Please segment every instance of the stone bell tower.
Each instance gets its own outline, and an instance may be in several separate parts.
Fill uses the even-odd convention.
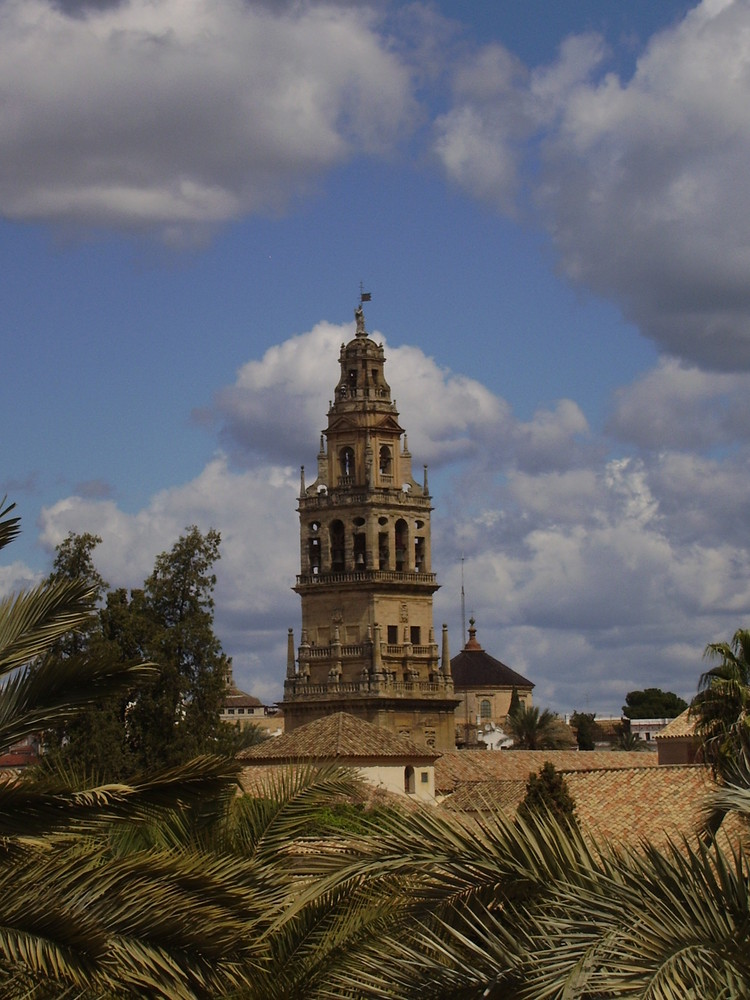
[[[287,673],[283,706],[287,732],[324,715],[344,711],[440,750],[455,748],[454,710],[459,700],[454,696],[446,625],[438,646],[433,627],[433,594],[439,587],[431,567],[430,500],[426,468],[421,484],[412,477],[411,457],[384,372],[384,349],[368,337],[361,303],[355,312],[356,337],[340,349],[340,375],[321,440],[316,481],[307,487],[302,468],[299,503],[300,529],[300,570],[294,590],[302,597],[302,634],[295,661],[293,631],[289,630]]]

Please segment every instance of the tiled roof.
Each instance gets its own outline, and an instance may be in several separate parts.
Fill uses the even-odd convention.
[[[455,689],[477,686],[532,689],[533,683],[482,649],[465,649],[451,659],[451,670]]]
[[[469,639],[460,653],[451,659],[451,670],[455,688],[477,687],[516,688],[530,689],[534,687],[533,683],[485,651],[477,640],[475,622],[473,618],[470,620]]]
[[[679,716],[671,721],[666,727],[656,734],[654,738],[658,740],[672,738],[680,738],[696,736],[695,728],[696,724],[696,717],[690,714],[689,708],[682,712]]]
[[[232,683],[227,689],[223,701],[224,707],[250,707],[254,708],[262,706],[262,702],[257,698],[240,690]]]
[[[678,845],[683,838],[692,839],[702,828],[711,791],[715,788],[709,768],[695,765],[608,768],[585,770],[561,771],[575,804],[577,818],[582,831],[602,845],[615,844],[637,847],[645,841],[662,848],[669,840]],[[527,779],[512,778],[507,780],[492,779],[459,784],[442,805],[449,810],[472,813],[498,807],[512,818],[526,793]],[[735,814],[730,814],[724,820],[717,836],[723,848],[748,840],[748,829]]]
[[[443,807],[451,811],[471,812],[497,808],[512,817],[526,794],[527,778],[507,780],[491,780],[461,783],[454,790],[442,803]]]
[[[627,843],[635,846],[646,839],[659,847],[669,839],[675,841],[692,836],[701,828],[708,793],[715,787],[708,768],[693,765],[617,770],[568,772],[563,775],[576,804],[576,811],[581,827],[595,836],[601,842]]]
[[[435,764],[435,780],[436,794],[450,794],[460,783],[492,780],[497,781],[519,780],[526,781],[531,773],[537,773],[548,759],[559,770],[572,770],[640,768],[652,768],[658,766],[657,753],[650,751],[621,752],[617,751],[523,750],[493,751],[480,750],[445,751]]]
[[[335,760],[344,763],[360,763],[365,759],[377,759],[433,761],[440,755],[408,739],[346,713],[336,713],[315,720],[283,736],[250,747],[238,754],[238,759],[248,762],[313,761]]]

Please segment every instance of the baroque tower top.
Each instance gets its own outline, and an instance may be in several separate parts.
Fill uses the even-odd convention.
[[[355,312],[355,338],[340,347],[340,374],[321,441],[315,482],[307,486],[302,468],[299,499],[300,531],[300,572],[294,589],[302,600],[302,634],[296,663],[291,629],[284,700],[285,727],[289,730],[330,712],[347,711],[441,750],[454,747],[453,690],[445,625],[440,652],[435,640],[431,598],[439,586],[431,569],[430,534],[431,501],[425,472],[421,485],[412,478],[411,457],[384,372],[384,348],[368,337],[361,301]]]

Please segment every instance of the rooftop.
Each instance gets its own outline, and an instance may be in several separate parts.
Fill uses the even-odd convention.
[[[375,758],[382,760],[432,762],[439,754],[408,739],[346,713],[340,712],[317,719],[282,736],[248,748],[238,755],[238,759],[247,763],[273,763],[297,761],[335,761],[345,764],[360,764]]]
[[[677,738],[692,737],[696,735],[695,727],[697,721],[695,716],[691,716],[689,707],[673,720],[663,729],[659,733],[655,735],[655,739],[660,740],[672,738]]]
[[[632,751],[525,750],[491,751],[487,750],[446,751],[435,763],[435,782],[436,794],[449,794],[460,784],[468,782],[491,781],[521,781],[524,785],[530,774],[538,772],[547,760],[559,771],[598,770],[604,769],[617,770],[637,768],[653,769],[658,766],[657,756],[654,752]]]
[[[533,683],[485,651],[476,638],[476,631],[474,619],[470,619],[469,639],[461,652],[451,659],[451,672],[456,690],[466,687],[497,687],[530,689],[534,687]]]

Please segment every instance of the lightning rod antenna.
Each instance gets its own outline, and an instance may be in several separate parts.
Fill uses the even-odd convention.
[[[461,603],[462,625],[462,635],[464,646],[466,643],[466,626],[465,601],[464,578],[464,557],[462,553],[461,560]]]

